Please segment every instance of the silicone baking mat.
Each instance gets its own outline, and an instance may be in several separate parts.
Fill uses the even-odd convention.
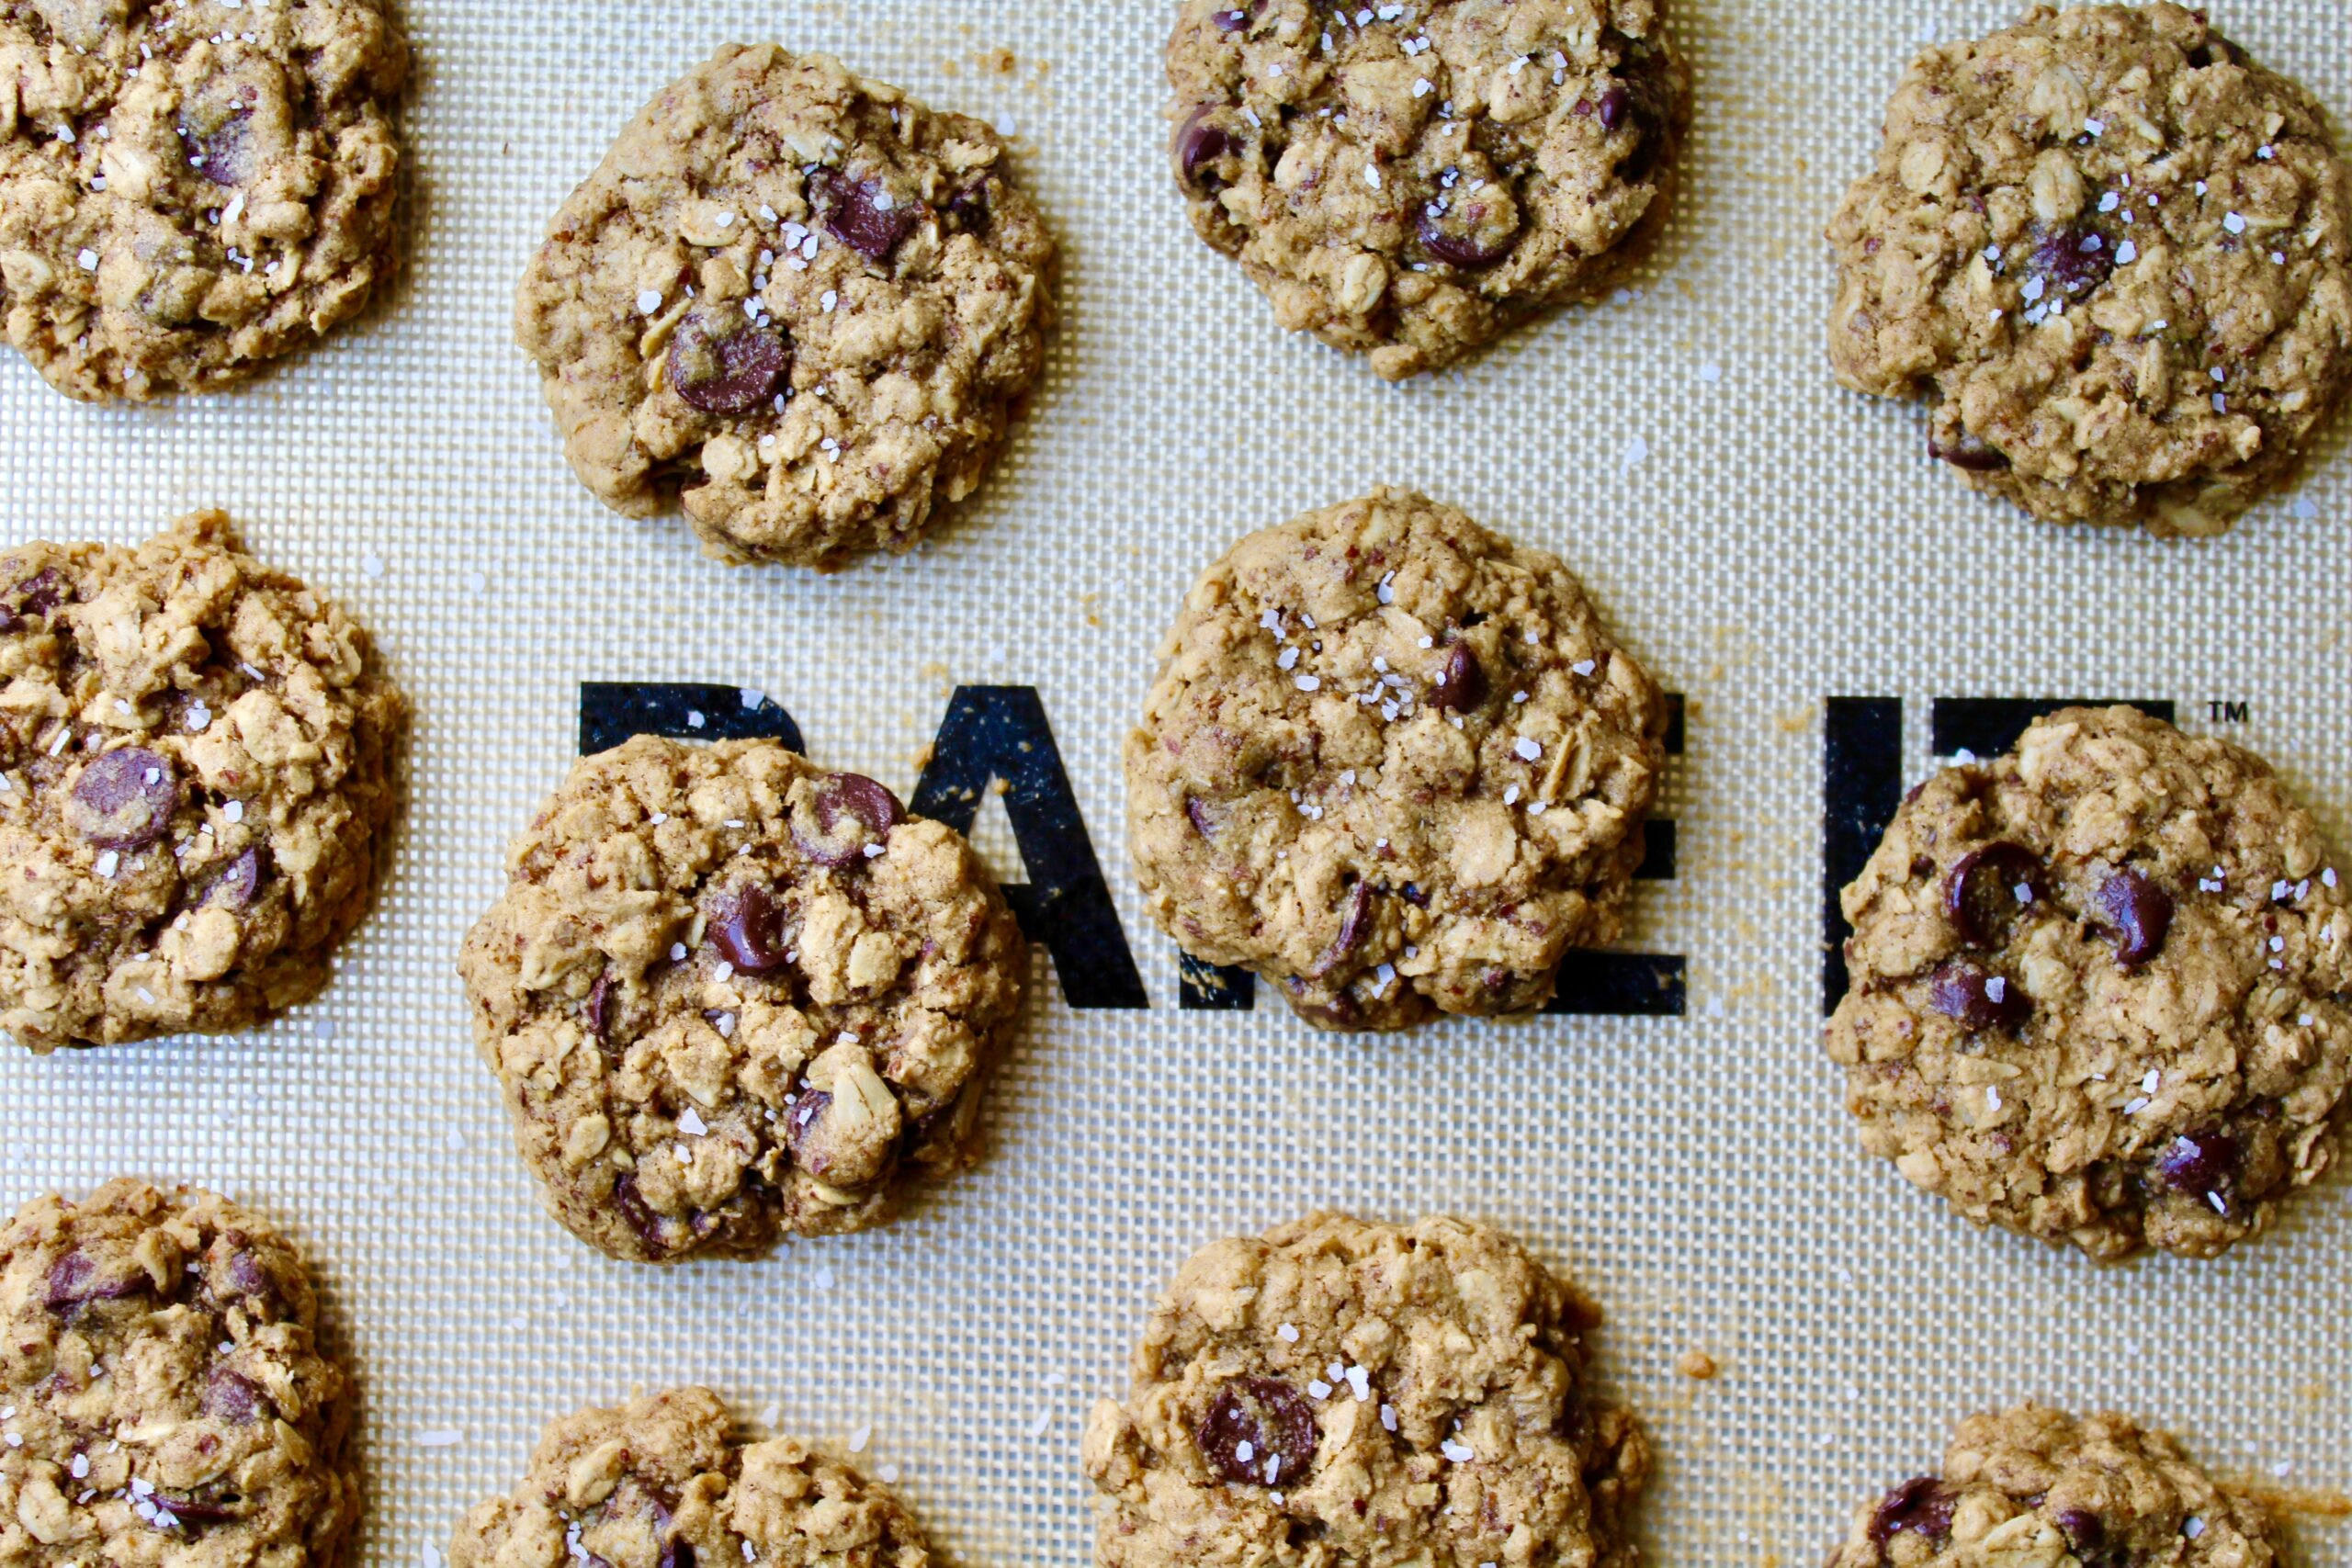
[[[695,1379],[716,1385],[743,1416],[860,1450],[963,1565],[1086,1562],[1092,1527],[1076,1449],[1085,1406],[1117,1390],[1150,1298],[1194,1247],[1330,1204],[1392,1218],[1447,1210],[1511,1228],[1604,1303],[1600,1375],[1647,1419],[1661,1457],[1639,1529],[1659,1563],[1815,1562],[1854,1502],[1933,1461],[1951,1417],[2023,1397],[2126,1408],[2180,1431],[2213,1464],[2267,1485],[2352,1488],[2352,1202],[2335,1178],[2223,1260],[2109,1269],[1965,1224],[1860,1154],[1821,1049],[1826,749],[1860,799],[2018,716],[1962,698],[2133,697],[2256,745],[2352,847],[2352,463],[2336,421],[2302,487],[2210,544],[2050,529],[1973,496],[1923,457],[1917,415],[1837,391],[1820,349],[1829,284],[1821,231],[1911,51],[2014,16],[1983,0],[1675,0],[1675,30],[1696,68],[1697,119],[1674,223],[1638,287],[1521,333],[1470,367],[1399,388],[1272,324],[1256,290],[1193,238],[1165,172],[1160,58],[1169,3],[401,0],[418,65],[406,111],[413,259],[386,301],[329,344],[235,394],[131,412],[69,405],[11,355],[0,367],[0,536],[139,538],[198,505],[230,508],[259,553],[344,598],[372,627],[417,706],[409,804],[384,892],[323,998],[252,1036],[36,1058],[0,1053],[0,1201],[132,1172],[210,1184],[274,1213],[304,1243],[364,1387],[365,1563],[429,1563],[464,1506],[514,1483],[540,1423],[578,1404]],[[881,1233],[663,1271],[602,1260],[544,1218],[469,1037],[454,952],[502,884],[502,846],[572,760],[584,683],[709,682],[729,724],[747,688],[788,712],[814,756],[910,792],[951,710],[968,731],[941,754],[983,775],[991,724],[1048,724],[1069,790],[1043,761],[980,811],[975,835],[1008,882],[1067,880],[1085,868],[1024,871],[1001,800],[1042,822],[1072,800],[1106,875],[1115,931],[1059,974],[1041,947],[1027,1024],[987,1104],[988,1157]],[[1688,715],[1660,814],[1676,823],[1671,871],[1642,884],[1623,962],[1589,964],[1578,994],[1606,1012],[1353,1041],[1314,1036],[1280,1010],[1186,1010],[1175,952],[1146,927],[1126,868],[1118,751],[1183,588],[1235,536],[1383,481],[1417,485],[1567,559]],[[513,287],[546,219],[640,103],[724,40],[815,48],[1003,128],[1062,242],[1061,323],[1043,386],[991,480],[927,549],[828,579],[713,565],[678,525],[608,516],[570,478],[509,327]],[[2352,52],[2339,0],[2224,0],[2219,25],[2343,114],[2352,110]],[[2352,1562],[2352,1529],[2304,1520],[2304,1562]],[[1673,1371],[1691,1347],[1723,1363],[1704,1384]]]

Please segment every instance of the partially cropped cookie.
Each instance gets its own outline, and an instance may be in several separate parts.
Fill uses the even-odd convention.
[[[1368,357],[1374,372],[1392,380],[1447,366],[1546,308],[1600,293],[1627,270],[1665,220],[1688,100],[1687,74],[1667,39],[1659,0],[1422,0],[1419,5],[1334,7],[1308,0],[1184,0],[1166,53],[1175,129],[1170,156],[1196,231],[1212,247],[1237,259],[1270,299],[1279,325]]]
[[[2141,1429],[2125,1416],[2101,1413],[2082,1419],[2029,1404],[2000,1414],[1974,1416],[1957,1425],[1940,1474],[1914,1477],[1856,1509],[1849,1536],[1828,1557],[1827,1568],[1990,1568],[1996,1564],[2030,1568],[2269,1568],[2279,1560],[2272,1525],[2255,1502],[2218,1486],[2168,1434]]]
[[[450,1543],[450,1568],[514,1568],[520,1564],[602,1563],[607,1568],[926,1568],[933,1558],[910,1513],[889,1491],[794,1438],[747,1443],[737,1437],[726,1405],[708,1389],[687,1386],[612,1408],[586,1408],[548,1426],[523,1481],[511,1495],[478,1504],[460,1519]]]
[[[0,1027],[34,1050],[244,1029],[314,995],[327,984],[334,948],[359,921],[372,890],[383,830],[396,810],[395,753],[406,725],[406,701],[384,674],[365,631],[333,602],[244,553],[223,514],[195,513],[141,548],[33,543],[0,557]]]
[[[1563,954],[1617,936],[1663,762],[1664,701],[1642,667],[1611,640],[1577,581],[1555,556],[1513,545],[1454,510],[1408,491],[1382,489],[1364,500],[1309,514],[1244,538],[1195,584],[1162,649],[1163,667],[1125,751],[1130,841],[1149,913],[1195,959],[1250,969],[1277,982],[1300,1016],[1329,1029],[1400,1029],[1439,1014],[1526,1014],[1549,999]]]
[[[1098,1402],[1087,1419],[1081,1462],[1098,1491],[1096,1562],[1103,1568],[1305,1568],[1310,1565],[1515,1562],[1631,1568],[1639,1556],[1627,1537],[1627,1515],[1647,1475],[1647,1445],[1633,1414],[1590,1392],[1585,1339],[1600,1314],[1574,1285],[1552,1275],[1510,1236],[1454,1219],[1430,1218],[1401,1228],[1326,1213],[1279,1227],[1261,1238],[1217,1242],[1192,1257],[1151,1314],[1125,1403]]]
[[[2048,521],[2142,525],[2154,535],[2216,535],[2290,472],[2299,453],[2352,382],[2352,173],[2332,144],[2321,107],[2301,85],[2260,66],[2208,26],[2204,12],[2165,4],[2030,8],[2021,24],[1977,40],[1928,49],[1911,64],[1888,109],[1876,168],[1850,189],[1829,231],[1840,279],[1828,339],[1838,378],[1855,390],[1928,403],[1928,448],[1974,484]]]
[[[970,1158],[983,1079],[1015,1024],[1027,956],[1018,924],[968,844],[949,827],[910,816],[888,789],[860,775],[827,773],[770,740],[696,746],[644,736],[580,763],[510,849],[508,891],[469,936],[460,961],[482,1056],[500,1079],[521,1152],[556,1218],[582,1240],[616,1258],[665,1262],[694,1253],[756,1253],[785,1235],[852,1231],[885,1220],[902,1176],[956,1169]]]
[[[2033,724],[2011,754],[1947,769],[1914,791],[1844,901],[1852,985],[1827,1028],[1829,1055],[1847,1067],[1849,1106],[1860,1121],[1863,1147],[1973,1217],[2111,1259],[2146,1247],[2208,1258],[2264,1226],[2280,1199],[2315,1180],[2333,1160],[2352,1081],[2352,902],[2316,826],[2262,760],[2228,741],[2188,736],[2136,709],[2065,710]]]
[[[333,1568],[359,1508],[358,1479],[345,1448],[353,1399],[345,1373],[318,1349],[315,1296],[295,1248],[261,1218],[206,1191],[168,1196],[140,1181],[113,1180],[79,1203],[46,1197],[21,1209],[0,1235],[0,1311],[6,1327],[0,1369],[0,1556],[28,1568],[104,1563],[179,1568],[267,1563],[290,1568]]]
[[[264,5],[246,0],[0,0],[0,297],[8,339],[57,389],[82,400],[136,399],[218,388],[318,337],[358,311],[396,262],[394,202],[400,147],[388,116],[408,73],[408,45],[376,0],[321,0]]]
[[[655,97],[560,209],[520,288],[517,337],[536,363],[573,471],[606,504],[628,516],[650,516],[677,497],[708,553],[730,562],[766,560],[837,570],[863,551],[911,549],[933,524],[938,508],[974,491],[1001,446],[1015,405],[1041,371],[1055,245],[1033,203],[1013,182],[999,134],[976,118],[935,112],[823,55],[729,46]]]

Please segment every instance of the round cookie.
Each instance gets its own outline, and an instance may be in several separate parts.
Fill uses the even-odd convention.
[[[476,1505],[459,1520],[450,1543],[449,1568],[493,1568],[572,1562],[615,1568],[729,1568],[754,1562],[764,1568],[927,1568],[933,1559],[913,1517],[890,1492],[796,1438],[739,1441],[725,1404],[708,1389],[687,1386],[616,1407],[585,1409],[549,1424],[532,1457],[526,1477],[512,1495]]]
[[[260,1218],[213,1194],[188,1190],[176,1199],[127,1179],[107,1183],[78,1205],[52,1196],[28,1204],[0,1235],[0,1307],[7,1330],[0,1359],[0,1558],[22,1568],[63,1568],[97,1563],[182,1568],[245,1563],[333,1568],[359,1508],[358,1477],[345,1450],[352,1397],[345,1373],[318,1349],[315,1298],[295,1248]]]
[[[482,1056],[500,1080],[520,1149],[556,1218],[582,1240],[618,1258],[661,1262],[697,1253],[757,1253],[784,1235],[844,1233],[886,1220],[898,1179],[911,1168],[945,1172],[969,1163],[983,1078],[1015,1026],[1027,953],[1020,930],[998,889],[960,834],[907,813],[884,786],[858,775],[826,773],[774,741],[733,741],[707,747],[643,736],[580,763],[510,849],[508,891],[468,937],[460,961]]]
[[[2145,1247],[2208,1258],[2267,1224],[2277,1201],[2316,1179],[2332,1160],[2352,1077],[2352,906],[2315,824],[2259,758],[2222,739],[2190,737],[2134,709],[2064,710],[2031,725],[2012,754],[1944,770],[1914,791],[1844,900],[1852,987],[1828,1023],[1828,1054],[1848,1069],[1848,1105],[1860,1120],[1863,1147],[1972,1217],[2112,1259]]]
[[[1055,246],[1035,207],[1012,181],[1001,140],[982,120],[933,111],[822,55],[731,46],[655,97],[560,209],[519,289],[517,339],[535,361],[574,473],[607,505],[628,516],[651,516],[675,493],[707,552],[729,562],[768,560],[838,570],[862,551],[911,549],[932,524],[936,503],[960,501],[977,487],[1002,443],[1012,409],[1041,371]]]
[[[1677,146],[1687,118],[1688,76],[1665,35],[1661,0],[1423,0],[1412,6],[1330,6],[1317,0],[1185,0],[1166,52],[1174,101],[1171,160],[1195,230],[1211,247],[1236,259],[1270,298],[1279,325],[1368,357],[1375,373],[1392,380],[1450,365],[1544,308],[1595,296],[1629,270],[1667,214]]]
[[[139,549],[35,542],[0,557],[0,1027],[34,1050],[243,1029],[317,994],[328,981],[334,949],[360,920],[372,889],[380,835],[396,810],[395,753],[406,726],[406,700],[382,673],[366,632],[334,603],[245,554],[222,513],[192,514]]]
[[[1647,1475],[1647,1444],[1631,1411],[1597,1401],[1588,1385],[1584,1336],[1600,1322],[1598,1309],[1500,1232],[1442,1217],[1396,1228],[1325,1212],[1277,1228],[1262,1238],[1216,1242],[1191,1258],[1151,1314],[1125,1403],[1098,1402],[1086,1422],[1081,1464],[1098,1490],[1096,1562],[1103,1568],[1304,1568],[1308,1564],[1568,1563],[1632,1568],[1639,1555],[1626,1537],[1626,1516]]]
[[[2255,1503],[2216,1485],[2166,1433],[2142,1430],[2122,1416],[2102,1413],[2081,1419],[2029,1404],[2000,1414],[1975,1416],[1957,1425],[1940,1474],[1915,1477],[1856,1509],[1848,1538],[1831,1552],[1826,1568],[1969,1568],[1999,1563],[2035,1568],[2132,1568],[2139,1563],[2176,1568],[2272,1568],[2279,1557],[2270,1522]]]
[[[254,5],[237,0],[0,0],[0,301],[9,339],[58,390],[81,400],[132,399],[221,387],[355,316],[396,262],[394,206],[400,150],[387,113],[405,82],[408,47],[377,0],[303,0],[302,4]]]
[[[2218,534],[2290,472],[2302,446],[2352,383],[2352,173],[2330,143],[2322,108],[2303,88],[2252,62],[2194,11],[2164,4],[2031,9],[2020,24],[1981,39],[1925,50],[1904,76],[1888,110],[1876,169],[1851,187],[1829,231],[1839,275],[1829,350],[1838,379],[1856,391],[1928,402],[1928,447],[1978,489],[2007,497],[2042,520],[2142,525],[2155,536]]]
[[[1530,1013],[1549,999],[1563,954],[1617,936],[1663,761],[1664,701],[1641,666],[1610,641],[1577,582],[1555,556],[1514,546],[1455,511],[1408,491],[1385,490],[1245,537],[1196,583],[1162,649],[1163,667],[1125,751],[1130,842],[1149,913],[1193,958],[1272,977],[1302,1017],[1327,1029],[1398,1029],[1445,1013],[1486,1015]]]

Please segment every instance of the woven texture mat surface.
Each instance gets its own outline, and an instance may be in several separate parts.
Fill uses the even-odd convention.
[[[131,1174],[209,1184],[273,1213],[305,1245],[365,1390],[366,1564],[420,1563],[468,1503],[514,1485],[540,1423],[578,1404],[691,1380],[895,1471],[935,1540],[965,1565],[1087,1562],[1091,1521],[1076,1451],[1085,1405],[1116,1390],[1151,1296],[1193,1247],[1326,1204],[1391,1218],[1447,1210],[1511,1228],[1601,1301],[1600,1375],[1644,1413],[1661,1457],[1640,1528],[1659,1563],[1814,1562],[1857,1500],[1932,1462],[1951,1418],[2023,1397],[2132,1410],[2249,1480],[2352,1489],[2352,1198],[2335,1178],[2223,1260],[2110,1269],[1969,1226],[1860,1153],[1820,1045],[1825,716],[1833,695],[1901,698],[1904,779],[1928,772],[1938,697],[2098,695],[2174,701],[2186,728],[2231,733],[2270,756],[2342,846],[2352,845],[2352,462],[2339,419],[2301,488],[2206,545],[2046,528],[1970,495],[1922,457],[1917,415],[1836,390],[1820,350],[1830,283],[1820,230],[1873,148],[1884,97],[1917,42],[1989,28],[2014,10],[1981,0],[1675,0],[1699,116],[1674,225],[1635,290],[1523,332],[1470,367],[1399,389],[1272,324],[1257,291],[1192,237],[1164,168],[1161,0],[818,4],[707,0],[401,0],[419,69],[405,112],[413,259],[388,300],[331,343],[234,394],[138,412],[71,406],[12,357],[0,366],[0,537],[139,538],[198,505],[231,509],[255,552],[344,598],[373,629],[418,709],[409,804],[385,891],[322,1000],[250,1037],[0,1062],[0,1200]],[[469,1036],[453,957],[502,883],[502,846],[572,760],[581,682],[708,682],[769,693],[797,717],[814,757],[909,790],[957,686],[1036,688],[1149,995],[1147,1011],[1072,1009],[1041,949],[1027,1025],[987,1105],[988,1157],[881,1233],[661,1272],[594,1258],[542,1215]],[[1624,639],[1689,708],[1662,812],[1678,823],[1678,875],[1642,885],[1626,947],[1687,960],[1685,1015],[1445,1026],[1391,1042],[1314,1038],[1267,998],[1255,1012],[1181,1011],[1175,952],[1145,926],[1125,864],[1118,751],[1183,588],[1233,537],[1383,481],[1416,485],[1571,563]],[[613,519],[571,480],[509,326],[514,285],[547,217],[644,100],[724,40],[808,47],[1003,127],[1063,245],[1060,326],[1045,383],[993,479],[925,550],[826,580],[707,562],[679,524]],[[2338,0],[2227,0],[2223,30],[2352,116],[2352,56]],[[975,835],[1001,876],[1023,879],[1012,833],[990,804]],[[2352,1528],[2305,1520],[2305,1562],[2352,1562]],[[1705,1384],[1673,1370],[1692,1347],[1724,1365]]]

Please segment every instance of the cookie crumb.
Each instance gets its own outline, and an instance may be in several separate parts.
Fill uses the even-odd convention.
[[[1682,1377],[1696,1381],[1708,1381],[1716,1377],[1720,1371],[1719,1362],[1704,1349],[1693,1348],[1683,1352],[1677,1361],[1676,1369]]]

